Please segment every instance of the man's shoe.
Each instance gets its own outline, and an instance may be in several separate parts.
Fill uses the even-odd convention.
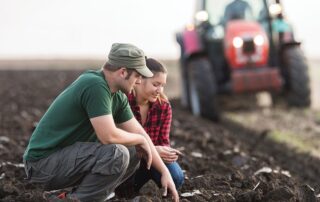
[[[49,202],[79,202],[79,200],[74,197],[70,196],[71,195],[66,192],[64,192],[60,190],[55,190],[57,191],[47,191],[43,193],[43,198]]]

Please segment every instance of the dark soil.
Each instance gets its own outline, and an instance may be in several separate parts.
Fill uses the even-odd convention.
[[[319,201],[320,187],[320,160],[307,154],[299,153],[285,145],[274,142],[269,139],[267,130],[255,130],[254,127],[248,128],[224,117],[219,124],[195,117],[181,107],[178,100],[172,100],[173,112],[173,120],[171,136],[173,147],[183,150],[184,156],[178,160],[185,172],[186,177],[185,183],[179,192],[181,201],[242,201],[246,202],[255,201]],[[21,164],[23,153],[35,124],[41,117],[54,98],[81,73],[81,70],[66,70],[56,71],[52,70],[16,71],[8,71],[2,70],[0,74],[0,189],[0,201],[19,201],[23,202],[32,201],[42,201],[42,190],[40,186],[28,183],[25,179],[24,169]],[[132,201],[169,201],[168,197],[162,199],[160,190],[151,182],[142,189],[140,194]],[[126,199],[113,198],[112,201],[125,201]]]

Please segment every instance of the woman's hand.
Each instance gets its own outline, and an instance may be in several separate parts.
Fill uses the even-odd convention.
[[[157,151],[162,159],[165,163],[171,163],[178,160],[178,156],[183,154],[178,150],[174,149],[167,146],[155,146]]]

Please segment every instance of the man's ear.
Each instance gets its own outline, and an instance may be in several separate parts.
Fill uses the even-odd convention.
[[[126,77],[128,72],[127,72],[126,68],[123,67],[118,70],[119,71],[119,75],[123,78],[125,78]]]

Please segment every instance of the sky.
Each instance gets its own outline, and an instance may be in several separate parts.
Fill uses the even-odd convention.
[[[182,29],[188,23],[193,22],[195,0],[80,0],[0,0],[0,59],[50,58],[71,58],[102,59],[106,57],[112,44],[117,42],[134,44],[145,51],[147,56],[168,59],[178,59],[180,50],[175,38],[175,33]],[[309,57],[320,57],[320,29],[315,24],[320,17],[320,1],[312,0],[303,0],[303,7],[300,0],[283,0],[285,12],[290,22],[292,22],[298,38],[303,42],[303,48]]]

